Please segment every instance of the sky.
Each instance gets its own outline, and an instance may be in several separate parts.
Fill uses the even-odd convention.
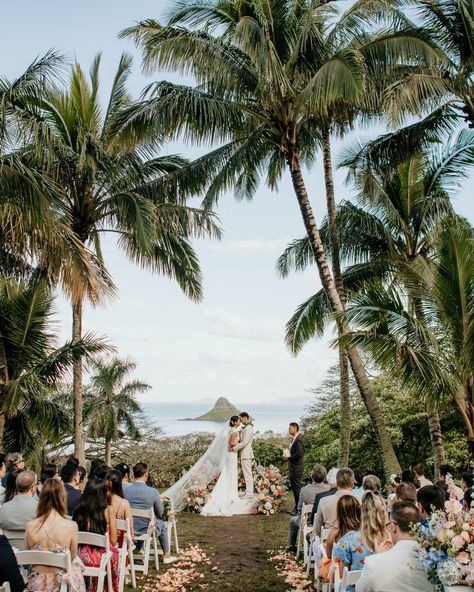
[[[140,397],[143,402],[191,401],[222,396],[239,403],[300,399],[321,381],[330,365],[336,361],[336,355],[330,344],[333,334],[329,329],[324,339],[309,343],[295,359],[288,351],[283,341],[285,324],[299,304],[321,287],[315,268],[283,280],[275,273],[275,262],[287,243],[304,235],[304,229],[289,179],[285,178],[276,194],[262,186],[252,202],[236,202],[232,195],[223,196],[216,211],[224,234],[221,241],[196,241],[195,246],[200,258],[203,273],[204,299],[196,304],[186,299],[175,283],[130,264],[111,239],[104,242],[105,259],[118,289],[118,298],[94,309],[86,306],[83,329],[108,338],[120,357],[129,356],[139,364],[135,376],[149,383],[152,390]],[[145,78],[141,72],[140,56],[131,42],[117,39],[118,32],[139,20],[161,17],[169,0],[99,0],[83,0],[74,3],[52,0],[39,3],[29,0],[21,6],[11,1],[3,6],[0,27],[0,76],[15,78],[38,56],[53,48],[78,61],[87,70],[95,54],[102,52],[101,72],[102,96],[106,96],[121,54],[124,50],[134,55],[134,70],[129,82],[129,91],[137,98],[146,84],[158,79],[179,80],[173,73],[157,73]],[[322,165],[319,161],[311,171],[304,171],[315,214],[320,222],[324,215],[324,189]],[[458,211],[474,222],[474,174],[454,200]],[[56,326],[62,340],[69,338],[71,317],[68,303],[59,296],[57,300]],[[335,173],[336,193],[338,200],[352,197],[343,170]],[[189,156],[197,154],[197,147],[173,144],[166,151]],[[347,142],[375,136],[376,130],[355,131]],[[339,142],[334,149],[336,160],[344,146]]]

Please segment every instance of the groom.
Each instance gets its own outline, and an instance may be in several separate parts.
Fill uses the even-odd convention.
[[[246,497],[253,497],[254,483],[253,485],[252,462],[254,458],[252,447],[252,443],[254,435],[253,426],[250,421],[250,416],[246,411],[239,414],[243,426],[240,435],[240,441],[232,448],[236,453],[240,451],[240,461],[246,485]]]

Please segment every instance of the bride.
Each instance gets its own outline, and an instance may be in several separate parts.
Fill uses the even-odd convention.
[[[185,508],[189,490],[200,491],[205,489],[212,480],[217,478],[216,484],[208,500],[201,510],[201,514],[205,516],[228,516],[251,513],[256,501],[252,499],[243,499],[239,497],[238,488],[238,454],[232,450],[239,440],[239,428],[241,421],[238,416],[231,416],[229,423],[220,434],[218,434],[204,455],[180,480],[163,494],[173,500],[176,512]]]

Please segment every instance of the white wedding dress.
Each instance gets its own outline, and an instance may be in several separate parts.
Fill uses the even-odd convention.
[[[171,486],[163,495],[173,500],[176,512],[185,508],[189,491],[197,488],[203,490],[217,477],[217,481],[210,498],[201,510],[201,514],[207,516],[228,516],[251,513],[256,504],[255,500],[250,498],[240,498],[238,492],[238,453],[228,451],[231,436],[239,431],[235,428],[226,426],[215,438],[205,453],[191,469],[181,477],[178,482]]]
[[[228,516],[251,513],[255,503],[254,499],[244,498],[239,498],[238,487],[238,454],[227,450],[224,463],[218,480],[211,494],[210,498],[201,510],[201,515],[206,516]],[[227,447],[233,434],[239,433],[235,427],[230,429]]]

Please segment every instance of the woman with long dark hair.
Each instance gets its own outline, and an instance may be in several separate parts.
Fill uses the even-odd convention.
[[[113,592],[118,592],[118,582],[119,552],[117,546],[117,529],[115,517],[111,511],[109,505],[110,491],[107,483],[104,479],[93,478],[88,481],[81,498],[74,511],[73,520],[78,524],[79,530],[102,535],[108,534],[110,543]],[[79,556],[86,567],[100,567],[102,555],[106,550],[91,545],[79,545]],[[92,578],[87,590],[95,591],[97,582],[96,578]]]
[[[107,472],[106,479],[109,489],[109,509],[112,515],[117,519],[125,520],[128,519],[130,524],[132,537],[133,539],[134,533],[133,520],[130,503],[124,497],[122,482],[122,475],[120,471],[114,469]],[[120,548],[122,544],[124,533],[123,531],[118,531],[118,547]]]
[[[27,523],[25,533],[25,544],[27,549],[46,551],[61,552],[69,551],[71,555],[72,569],[69,575],[71,586],[76,592],[85,591],[85,586],[82,571],[82,567],[76,559],[78,540],[78,524],[65,518],[67,513],[66,492],[62,483],[56,479],[51,478],[44,481],[39,500],[36,519]],[[60,589],[64,573],[53,567],[33,566],[28,576],[27,589],[33,592],[52,592]]]

